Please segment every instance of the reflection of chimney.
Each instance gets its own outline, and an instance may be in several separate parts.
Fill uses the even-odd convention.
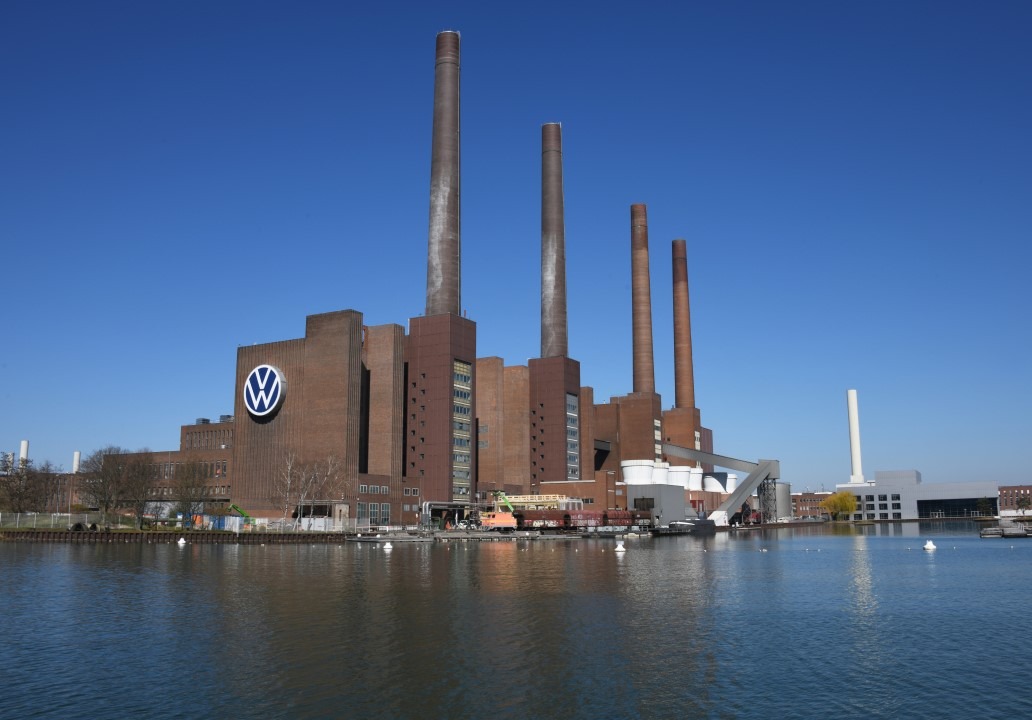
[[[856,389],[849,389],[847,393],[847,408],[850,440],[851,470],[850,483],[864,483],[862,470],[858,414],[857,393]]]
[[[542,131],[541,286],[541,357],[566,357],[568,352],[567,306],[565,264],[564,212],[561,124],[549,123],[542,126]]]
[[[645,204],[633,204],[631,208],[631,246],[633,357],[633,392],[654,393],[655,389],[652,328],[648,247],[648,234],[646,208]]]
[[[682,239],[674,239],[672,246],[674,341],[675,381],[675,408],[690,408],[695,406],[693,363],[686,249],[686,242]]]
[[[437,34],[433,119],[426,315],[460,314],[460,221],[459,122],[460,38],[457,32],[448,31]]]

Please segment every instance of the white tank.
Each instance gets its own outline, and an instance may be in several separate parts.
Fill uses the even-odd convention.
[[[705,475],[703,479],[703,490],[707,492],[711,492],[724,493],[724,487],[717,478],[711,475]]]
[[[652,480],[652,475],[655,464],[653,460],[627,460],[621,462],[621,471],[624,483],[631,485],[643,485],[650,484]]]
[[[663,485],[668,484],[669,467],[669,463],[655,461],[652,477],[652,484]]]
[[[703,472],[701,468],[691,468],[688,484],[688,488],[690,491],[701,492],[703,488]]]
[[[738,482],[738,476],[733,473],[728,473],[726,483],[726,492],[730,494],[734,492],[737,488]]]
[[[777,506],[777,517],[791,517],[793,514],[791,500],[791,488],[790,484],[782,482],[776,482],[775,487],[775,499]]]
[[[669,484],[688,489],[690,480],[691,468],[686,466],[670,466],[668,474],[668,480]]]

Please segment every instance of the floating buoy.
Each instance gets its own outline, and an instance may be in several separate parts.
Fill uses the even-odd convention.
[[[177,544],[181,546],[186,544],[186,543],[185,539],[181,537],[177,542]]]
[[[618,540],[616,544],[615,551],[616,552],[625,552],[626,550],[624,546],[624,542],[622,540]]]
[[[392,545],[389,541],[384,544],[383,549],[388,551],[392,549],[393,547]]]
[[[923,547],[924,550],[928,551],[932,551],[936,550],[936,547],[934,543],[930,540],[928,540]]]

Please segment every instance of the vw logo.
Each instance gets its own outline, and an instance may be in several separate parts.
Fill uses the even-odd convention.
[[[258,418],[267,416],[274,412],[281,404],[285,396],[287,385],[285,377],[279,369],[271,365],[263,364],[253,369],[246,379],[243,390],[245,406],[251,415]]]

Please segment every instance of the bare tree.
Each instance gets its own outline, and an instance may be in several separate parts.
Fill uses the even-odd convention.
[[[48,461],[37,467],[31,460],[12,460],[12,456],[4,454],[0,458],[0,506],[17,513],[28,512],[43,512],[57,495],[60,485],[59,471]]]
[[[331,455],[323,460],[304,465],[298,475],[297,496],[299,509],[298,520],[303,516],[306,503],[333,498],[339,493],[338,487],[343,473],[343,465],[337,457]]]
[[[116,446],[108,446],[97,450],[88,456],[80,465],[81,481],[79,487],[79,495],[87,505],[101,510],[103,514],[103,522],[106,522],[107,514],[118,506],[120,501],[122,464],[120,457],[129,451]]]
[[[282,507],[282,523],[285,524],[288,516],[297,504],[297,488],[300,482],[299,477],[302,472],[302,465],[295,452],[289,452],[284,456],[279,473],[273,482],[273,496],[269,499]]]
[[[119,506],[131,512],[134,518],[136,527],[143,529],[143,521],[148,503],[153,502],[153,489],[155,485],[155,475],[152,455],[146,450],[128,455],[122,456],[119,499]]]
[[[207,477],[206,465],[194,457],[187,457],[184,461],[176,466],[172,487],[173,497],[175,504],[175,511],[183,514],[184,518],[190,518],[203,510],[205,495],[205,481]]]

